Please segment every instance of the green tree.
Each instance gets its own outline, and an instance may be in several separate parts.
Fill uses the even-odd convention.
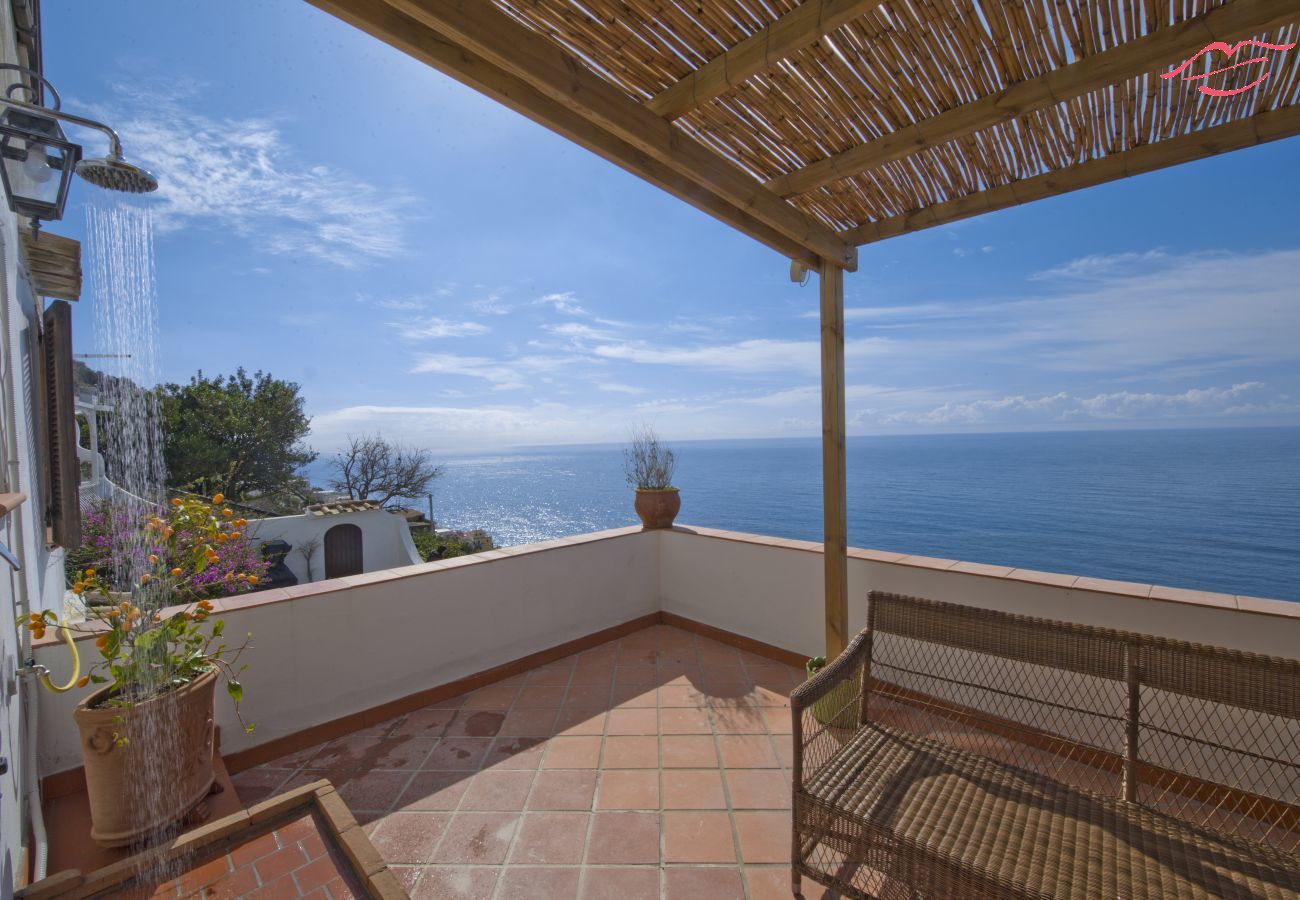
[[[234,375],[206,378],[201,371],[185,385],[167,384],[159,388],[163,419],[164,455],[171,486],[224,494],[238,500],[252,496],[275,497],[298,492],[305,483],[295,472],[317,457],[302,441],[309,432],[310,423],[298,385],[259,371],[250,377],[242,367]]]

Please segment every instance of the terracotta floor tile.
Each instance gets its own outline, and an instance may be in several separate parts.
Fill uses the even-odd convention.
[[[703,666],[741,666],[741,659],[739,653],[736,649],[721,643],[702,638],[697,645],[697,656]]]
[[[720,770],[701,771],[667,770],[663,771],[663,809],[726,809],[727,805]]]
[[[391,814],[381,819],[369,835],[372,843],[386,863],[424,864],[430,861],[434,848],[444,832],[451,818],[450,813],[432,812],[405,812]]]
[[[501,736],[533,736],[548,737],[552,735],[558,712],[556,708],[515,708],[508,713],[496,733]]]
[[[278,793],[278,789],[294,774],[294,769],[273,769],[261,767],[257,767],[231,775],[231,780],[242,805],[249,806]]]
[[[541,767],[548,769],[573,769],[586,768],[593,769],[599,767],[602,739],[598,736],[558,736],[549,740],[547,749]]]
[[[327,742],[322,742],[282,756],[265,764],[267,768],[297,768],[308,764],[312,758],[325,746]]]
[[[564,685],[533,684],[522,688],[515,700],[513,708],[559,708],[562,703],[566,690]]]
[[[738,867],[670,867],[664,870],[664,900],[695,900],[706,897],[710,900],[745,900],[745,892]]]
[[[409,895],[413,892],[416,884],[423,872],[422,867],[412,866],[389,866],[389,870],[393,873],[399,883]]]
[[[763,809],[774,810],[789,809],[791,804],[791,786],[785,775],[778,769],[726,770],[726,780],[733,809]]]
[[[776,863],[789,861],[791,851],[791,815],[787,812],[737,811],[734,815],[742,859],[747,863]]]
[[[462,812],[454,815],[434,853],[433,861],[440,864],[445,863],[483,865],[499,865],[504,861],[520,817],[515,813],[485,812]]]
[[[354,813],[360,810],[377,810],[386,811],[395,804],[413,773],[376,771],[362,774],[338,789],[339,796]]]
[[[568,685],[573,672],[574,665],[570,663],[560,663],[546,666],[533,670],[529,673],[526,682],[527,686],[540,685]]]
[[[703,768],[716,767],[718,763],[713,737],[706,735],[666,735],[661,738],[663,768]]]
[[[470,782],[471,773],[463,771],[446,771],[440,772],[424,771],[415,774],[404,789],[396,804],[396,810],[424,811],[433,810],[451,810],[455,809]]]
[[[597,809],[624,809],[655,810],[659,809],[659,785],[660,773],[656,770],[614,770],[601,773],[597,790]]]
[[[546,748],[546,740],[539,737],[510,736],[495,738],[482,764],[483,768],[520,769],[534,769],[538,768]]]
[[[659,717],[661,734],[710,734],[712,730],[708,710],[702,708],[686,707],[668,707],[660,709]]]
[[[367,734],[349,734],[329,742],[316,754],[311,763],[312,768],[356,769],[361,767],[366,758],[383,740],[382,736]]]
[[[742,665],[712,664],[705,662],[702,666],[702,672],[707,685],[717,684],[740,685],[750,686],[752,682],[747,670]]]
[[[497,683],[486,686],[467,695],[463,707],[467,709],[505,710],[509,709],[520,690],[520,684]]]
[[[714,708],[733,706],[754,705],[752,689],[748,684],[722,684],[709,682],[703,690],[708,698],[709,707]]]
[[[777,768],[779,763],[769,738],[765,735],[719,735],[717,741],[724,768]]]
[[[774,690],[768,687],[756,686],[750,693],[750,698],[754,704],[761,707],[788,708],[790,704],[788,692]]]
[[[448,867],[440,866],[426,869],[419,879],[410,897],[414,900],[491,900],[500,870],[490,867]]]
[[[574,686],[579,685],[609,685],[612,681],[615,666],[612,659],[589,662],[580,662],[575,666],[570,684]]]
[[[659,814],[655,812],[599,812],[594,814],[586,855],[586,863],[591,864],[618,864],[623,865],[658,864],[660,857],[660,837]]]
[[[751,900],[791,900],[792,894],[790,869],[786,867],[762,867],[746,866],[743,871],[749,890]],[[838,895],[804,877],[801,881],[801,895],[804,900],[837,900]],[[900,896],[908,896],[907,891]]]
[[[234,867],[242,867],[278,849],[279,845],[273,833],[266,833],[231,849],[230,855]]]
[[[657,685],[653,683],[645,684],[629,684],[615,685],[612,692],[610,702],[612,708],[626,709],[631,708],[654,708],[657,704]]]
[[[671,684],[659,688],[659,705],[663,707],[690,707],[703,708],[707,706],[708,697],[702,689],[693,684]]]
[[[606,734],[611,735],[657,735],[657,709],[636,709],[617,709],[610,712],[607,719]]]
[[[461,810],[500,811],[523,811],[535,773],[530,770],[491,769],[479,772],[475,775],[460,804]]]
[[[598,684],[575,684],[569,686],[563,702],[563,707],[576,708],[608,708],[612,687],[612,681]]]
[[[657,668],[655,661],[625,665],[621,661],[615,669],[614,680],[616,685],[647,685],[655,683],[657,676]]]
[[[444,733],[448,737],[461,737],[490,738],[498,733],[506,716],[505,711],[476,710],[467,708],[459,710],[454,718],[448,725]]]
[[[578,867],[558,868],[518,868],[513,867],[505,869],[494,900],[571,900],[577,895],[581,871]]]
[[[765,720],[759,708],[745,705],[727,708],[713,708],[711,712],[715,732],[719,734],[765,734],[767,730]]]
[[[772,736],[772,742],[775,748],[778,759],[782,766],[788,769],[793,768],[794,751],[792,735],[788,734],[778,734]]]
[[[763,708],[761,711],[770,733],[788,735],[792,733],[792,716],[789,708]]]
[[[591,810],[595,790],[596,772],[585,770],[543,770],[538,772],[528,804],[529,810]]]
[[[432,750],[422,766],[427,770],[450,770],[454,769],[475,770],[481,765],[492,743],[492,739],[482,738],[443,738]]]
[[[660,872],[658,867],[620,867],[610,868],[586,867],[579,900],[660,900]]]
[[[555,725],[555,734],[560,735],[599,735],[604,733],[605,720],[607,713],[606,708],[582,707],[565,707],[561,709]]]
[[[429,708],[423,708],[407,715],[392,731],[392,735],[409,735],[423,737],[441,737],[447,726],[456,717],[457,709]]]
[[[650,769],[657,768],[659,764],[659,739],[654,736],[613,736],[605,739],[603,756],[601,766],[607,769]]]
[[[664,858],[665,863],[736,863],[736,858],[730,818],[727,812],[666,811],[663,814]]]
[[[281,849],[258,860],[253,866],[256,871],[261,882],[266,885],[306,864],[307,860],[301,849],[295,845]]]
[[[510,864],[553,865],[575,865],[581,863],[587,838],[591,814],[583,812],[544,812],[525,814],[521,819],[518,836],[511,851]]]
[[[467,695],[465,694],[460,694],[427,704],[426,708],[453,709],[457,709],[463,706]]]

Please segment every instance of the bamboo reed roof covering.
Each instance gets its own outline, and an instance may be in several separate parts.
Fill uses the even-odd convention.
[[[1300,133],[1300,51],[1245,47],[1230,58],[1220,50],[1207,53],[1176,77],[1164,77],[1211,43],[1253,39],[1280,46],[1300,41],[1300,0],[383,0],[309,0],[486,93],[793,257],[855,267],[854,246],[984,212]]]

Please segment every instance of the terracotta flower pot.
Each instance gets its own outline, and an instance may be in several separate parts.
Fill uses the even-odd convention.
[[[645,529],[659,529],[670,528],[681,506],[680,493],[676,487],[660,490],[636,490],[635,508]]]
[[[83,699],[72,713],[79,729],[92,823],[91,838],[107,848],[129,844],[181,820],[207,796],[215,781],[212,763],[214,728],[214,691],[218,674],[212,670],[190,683],[157,698],[130,708],[93,707],[112,690],[108,686]],[[128,742],[120,747],[113,735],[123,735]]]

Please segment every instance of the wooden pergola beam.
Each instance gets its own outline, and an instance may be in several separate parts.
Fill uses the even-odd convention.
[[[1014,84],[998,92],[931,117],[769,181],[767,187],[782,198],[798,195],[905,157],[925,148],[940,146],[955,139],[1110,85],[1141,72],[1174,66],[1214,41],[1229,42],[1258,35],[1300,18],[1295,0],[1234,0],[1201,15],[1070,64],[1039,77]]]
[[[530,86],[453,43],[378,0],[308,0],[316,6],[553,131],[790,258],[814,267],[820,263],[818,256],[727,201],[720,198],[570,110],[550,100]]]
[[[655,113],[670,120],[681,116],[744,82],[756,74],[882,4],[885,0],[807,0],[788,13],[703,65],[646,102],[645,106]]]
[[[630,98],[551,41],[511,19],[485,0],[387,0],[388,5],[465,50],[468,56],[486,62],[639,151],[691,183],[725,201],[825,261],[850,270],[856,269],[856,248],[842,239],[833,229],[807,215],[764,188],[757,179]],[[311,0],[327,8],[340,0]],[[523,106],[532,98],[516,97],[515,102]]]
[[[845,232],[844,236],[858,245],[870,243],[1054,196],[1300,134],[1300,106],[1291,106],[1245,119],[1135,148],[1123,152],[990,189],[920,210],[880,220]]]

